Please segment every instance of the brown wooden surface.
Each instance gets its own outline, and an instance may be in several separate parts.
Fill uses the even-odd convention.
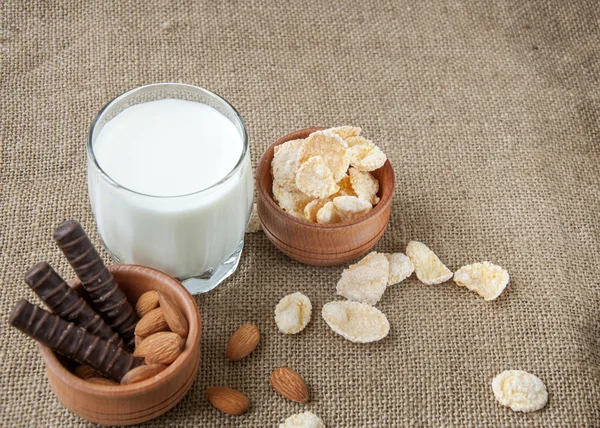
[[[357,258],[366,253],[379,241],[387,226],[391,210],[391,202],[395,187],[395,176],[389,160],[379,169],[371,173],[381,182],[378,196],[382,199],[368,214],[354,221],[339,224],[327,225],[303,222],[283,211],[273,199],[272,188],[271,163],[274,155],[274,147],[291,140],[305,138],[311,133],[325,128],[313,127],[292,132],[279,139],[268,148],[260,159],[256,172],[258,192],[258,213],[264,232],[273,245],[289,257],[302,263],[317,266],[328,266],[339,265]]]
[[[110,425],[126,425],[140,423],[154,418],[166,412],[178,403],[190,388],[196,377],[200,360],[199,346],[201,333],[201,321],[199,311],[193,298],[185,288],[175,279],[163,273],[147,267],[132,265],[114,265],[108,267],[130,302],[134,304],[142,293],[151,290],[157,290],[168,295],[182,311],[189,324],[189,333],[184,350],[177,360],[166,369],[151,379],[128,385],[110,386],[91,383],[79,378],[66,368],[53,351],[44,346],[39,346],[51,387],[63,404],[73,412],[92,422]],[[72,285],[79,290],[80,285],[79,281],[71,281]]]

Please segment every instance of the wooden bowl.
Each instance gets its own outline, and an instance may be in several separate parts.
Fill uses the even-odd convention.
[[[169,295],[182,310],[189,324],[189,332],[183,352],[167,369],[150,379],[137,383],[121,386],[101,385],[88,382],[75,376],[70,369],[74,367],[74,363],[56,354],[49,347],[38,345],[44,362],[51,387],[59,399],[68,409],[91,422],[108,425],[128,425],[141,423],[162,415],[177,404],[189,390],[197,375],[200,359],[201,318],[196,304],[190,293],[173,277],[151,268],[134,265],[113,265],[108,268],[127,297],[130,303],[134,304],[142,293],[153,289]],[[81,283],[75,280],[69,283],[76,289],[81,290]]]
[[[292,216],[281,209],[273,198],[271,168],[275,147],[290,140],[306,138],[310,133],[326,128],[320,127],[313,127],[292,132],[279,139],[268,148],[260,159],[257,170],[258,201],[257,205],[258,213],[262,227],[267,237],[278,249],[291,258],[305,264],[317,266],[331,266],[345,263],[367,253],[379,240],[387,227],[391,211],[391,202],[395,187],[395,176],[389,160],[380,168],[371,173],[379,180],[380,186],[378,194],[380,201],[370,212],[355,221],[329,225],[318,224],[305,222]]]

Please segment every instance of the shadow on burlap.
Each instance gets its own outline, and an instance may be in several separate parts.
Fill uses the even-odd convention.
[[[389,317],[392,333],[382,342],[365,345],[349,343],[329,330],[319,314],[323,304],[335,299],[335,285],[343,267],[319,268],[300,265],[277,252],[262,233],[248,236],[239,272],[215,291],[197,298],[204,324],[200,373],[191,391],[176,408],[146,426],[273,426],[305,408],[319,414],[328,426],[594,426],[600,421],[600,254],[600,131],[600,83],[599,12],[596,2],[442,1],[388,2],[254,2],[251,6],[150,0],[146,2],[74,2],[60,7],[16,1],[0,5],[1,151],[0,233],[1,333],[1,425],[66,426],[86,423],[62,407],[50,389],[34,343],[6,325],[10,308],[21,296],[37,301],[21,279],[33,263],[46,259],[68,278],[73,275],[51,240],[51,229],[65,218],[78,218],[99,245],[86,191],[85,139],[89,123],[106,101],[135,86],[158,81],[179,81],[207,87],[233,102],[245,119],[250,131],[253,165],[270,142],[291,130],[313,125],[356,124],[389,155],[398,179],[391,221],[377,251],[403,251],[408,240],[417,239],[429,244],[452,270],[485,259],[506,267],[512,279],[500,299],[489,303],[453,283],[427,287],[413,278],[389,289],[378,306]],[[506,369],[523,369],[538,375],[549,387],[549,404],[540,412],[520,415],[496,403],[491,390],[491,378]],[[283,295],[300,290],[313,300],[313,320],[299,336],[280,335],[273,321],[274,306]],[[307,406],[290,402],[273,392],[268,383],[269,371],[280,365],[292,366],[304,376],[313,394]],[[226,362],[222,354],[229,335],[242,323],[255,322],[262,331],[262,343],[249,359],[236,363]],[[243,390],[253,402],[249,414],[233,418],[217,412],[205,399],[204,389],[215,384]]]

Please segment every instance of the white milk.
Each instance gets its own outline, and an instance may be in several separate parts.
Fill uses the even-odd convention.
[[[196,102],[174,99],[165,99],[135,105],[126,109],[103,126],[92,145],[98,165],[113,182],[103,177],[91,158],[88,163],[89,193],[99,232],[108,250],[121,262],[151,266],[181,279],[197,276],[219,266],[241,245],[252,205],[253,184],[249,153],[247,151],[239,169],[222,183],[215,185],[229,174],[240,161],[244,145],[241,133],[232,122],[214,108]]]

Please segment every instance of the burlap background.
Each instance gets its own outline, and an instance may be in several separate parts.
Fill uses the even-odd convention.
[[[357,124],[388,153],[397,174],[397,192],[389,228],[376,249],[401,252],[411,238],[428,243],[452,269],[477,261],[490,260],[508,268],[512,282],[499,300],[489,303],[452,283],[426,287],[413,278],[389,290],[378,307],[388,315],[393,330],[385,341],[368,345],[351,344],[329,330],[320,316],[321,305],[336,298],[334,289],[342,267],[316,268],[298,264],[279,254],[262,233],[249,236],[238,274],[215,291],[197,298],[204,322],[201,371],[191,391],[176,408],[147,426],[273,426],[291,414],[310,408],[330,426],[561,426],[598,426],[600,422],[600,255],[600,131],[600,84],[599,9],[596,1],[445,1],[381,2],[376,0],[323,2],[173,2],[169,1],[34,3],[15,0],[0,5],[2,187],[0,198],[1,425],[82,425],[86,423],[62,407],[50,390],[34,343],[6,325],[8,311],[20,296],[36,300],[23,284],[23,273],[36,261],[49,260],[65,277],[73,275],[51,240],[51,229],[65,218],[78,218],[99,244],[87,198],[84,142],[90,121],[107,100],[133,87],[150,82],[179,81],[207,87],[231,101],[246,119],[251,137],[253,165],[269,142],[291,130],[313,125]],[[551,395],[545,409],[532,415],[516,414],[495,402],[490,386],[492,378],[503,369],[525,369],[542,377]],[[273,321],[273,308],[281,296],[300,289],[314,302],[313,322],[297,337],[279,334]],[[267,376],[274,367],[287,364],[302,372],[312,391],[312,401],[304,406],[285,400],[270,389]],[[228,336],[243,322],[255,322],[263,332],[262,342],[250,359],[228,364],[222,356]],[[249,414],[230,418],[211,407],[204,395],[206,386],[227,385],[244,391],[254,402]]]

